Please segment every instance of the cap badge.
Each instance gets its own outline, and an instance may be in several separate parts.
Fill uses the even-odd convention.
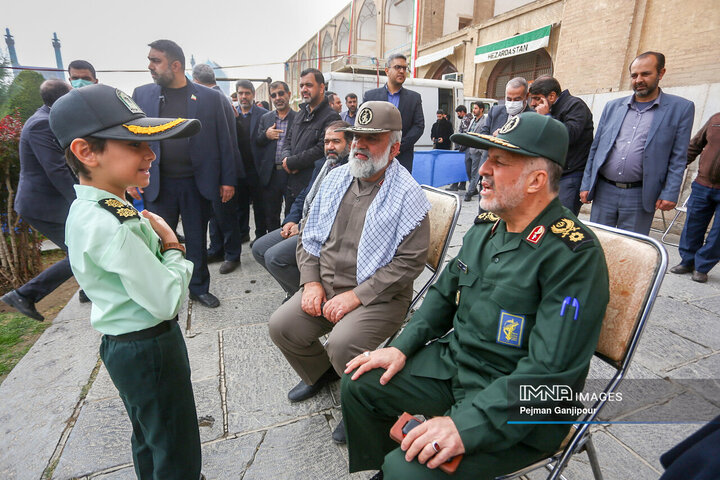
[[[118,89],[115,90],[115,91],[118,98],[128,109],[131,113],[136,114],[144,114],[141,108],[136,104],[132,98],[125,93]]]
[[[168,130],[172,128],[177,125],[186,121],[187,120],[182,118],[178,118],[166,123],[155,126],[142,126],[122,124],[124,125],[121,125],[131,132],[135,134],[143,134],[150,135]]]
[[[369,108],[365,108],[363,109],[362,109],[358,116],[357,123],[360,125],[367,125],[371,122],[373,117],[373,113],[371,109]]]
[[[518,116],[514,116],[516,117],[511,118],[508,122],[499,129],[498,133],[500,134],[504,134],[508,133],[513,130],[518,126],[520,122],[520,117]]]

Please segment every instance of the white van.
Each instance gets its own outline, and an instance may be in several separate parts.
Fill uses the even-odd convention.
[[[407,78],[403,86],[418,93],[422,96],[422,101],[425,124],[425,131],[414,147],[419,150],[427,150],[432,149],[433,145],[430,139],[431,126],[437,121],[436,113],[438,109],[443,109],[451,120],[455,117],[455,107],[464,103],[463,83],[452,81]],[[355,93],[358,97],[358,101],[362,102],[364,92],[383,86],[386,82],[386,75],[377,75],[331,72],[323,73],[327,86],[327,91],[332,91],[338,94],[344,103],[346,94]]]

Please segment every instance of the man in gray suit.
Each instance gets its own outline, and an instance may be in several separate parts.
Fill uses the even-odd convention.
[[[55,101],[72,89],[69,84],[59,79],[51,79],[41,83],[40,92],[44,104],[27,121],[22,130],[19,149],[21,167],[17,194],[13,207],[22,217],[25,223],[30,225],[65,251],[65,223],[69,208],[75,197],[74,186],[77,180],[66,163],[64,153],[49,126],[49,112]],[[37,311],[35,304],[58,287],[73,275],[68,259],[64,258],[42,272],[23,286],[4,295],[0,300],[27,316],[42,322],[44,317]],[[87,297],[81,292],[81,301],[87,301]]]
[[[483,155],[488,151],[481,149],[471,147],[467,147],[465,151],[465,162],[467,174],[469,181],[466,194],[464,198],[465,201],[470,201],[474,195],[478,194],[477,186],[480,180],[479,172],[479,168],[482,162]],[[467,130],[468,133],[480,133],[482,128],[485,126],[484,104],[480,102],[472,102],[472,112],[473,118]]]

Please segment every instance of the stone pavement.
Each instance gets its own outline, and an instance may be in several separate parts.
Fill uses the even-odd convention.
[[[368,479],[374,472],[347,475],[347,450],[332,443],[330,435],[340,417],[338,384],[324,390],[315,399],[291,405],[285,395],[298,379],[268,336],[266,322],[283,297],[280,287],[254,261],[246,245],[240,270],[222,277],[213,265],[211,291],[221,299],[221,306],[214,310],[186,304],[180,316],[189,352],[203,448],[204,472],[209,479]],[[123,480],[135,478],[130,455],[130,426],[118,395],[98,357],[99,336],[89,325],[89,308],[73,298],[0,387],[0,477],[7,479],[82,479]],[[613,419],[641,419],[676,418],[680,412],[692,412],[686,420],[709,419],[720,413],[718,370],[720,366],[720,330],[717,325],[720,308],[720,274],[714,273],[707,284],[692,283],[689,276],[667,275],[633,364],[631,378],[650,379],[644,390],[628,395],[622,404],[608,411]],[[614,424],[597,426],[594,438],[606,480],[657,479],[662,471],[659,455],[700,427],[696,424]],[[464,232],[471,226],[477,207],[476,200],[465,204],[449,252],[449,258],[457,254]],[[566,470],[568,478],[592,479],[585,455],[580,454]],[[592,377],[603,377],[601,362],[593,363]],[[671,266],[678,262],[677,248],[669,247]]]

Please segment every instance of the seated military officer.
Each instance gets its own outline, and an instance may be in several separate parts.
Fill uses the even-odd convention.
[[[568,134],[561,122],[535,113],[523,113],[501,128],[497,137],[478,134],[455,134],[451,140],[458,144],[489,149],[489,156],[479,172],[482,177],[481,207],[485,210],[465,236],[463,246],[438,279],[403,332],[386,348],[360,354],[348,363],[341,385],[342,407],[347,433],[351,472],[381,468],[375,478],[400,479],[446,478],[437,467],[452,457],[463,454],[455,478],[489,479],[513,471],[557,449],[568,432],[568,425],[507,424],[521,413],[523,404],[516,394],[522,384],[568,385],[574,391],[582,390],[609,297],[607,266],[598,239],[556,198],[568,143]],[[387,434],[402,412],[433,417],[410,431],[399,446]],[[548,420],[548,416],[538,412],[531,420]]]

